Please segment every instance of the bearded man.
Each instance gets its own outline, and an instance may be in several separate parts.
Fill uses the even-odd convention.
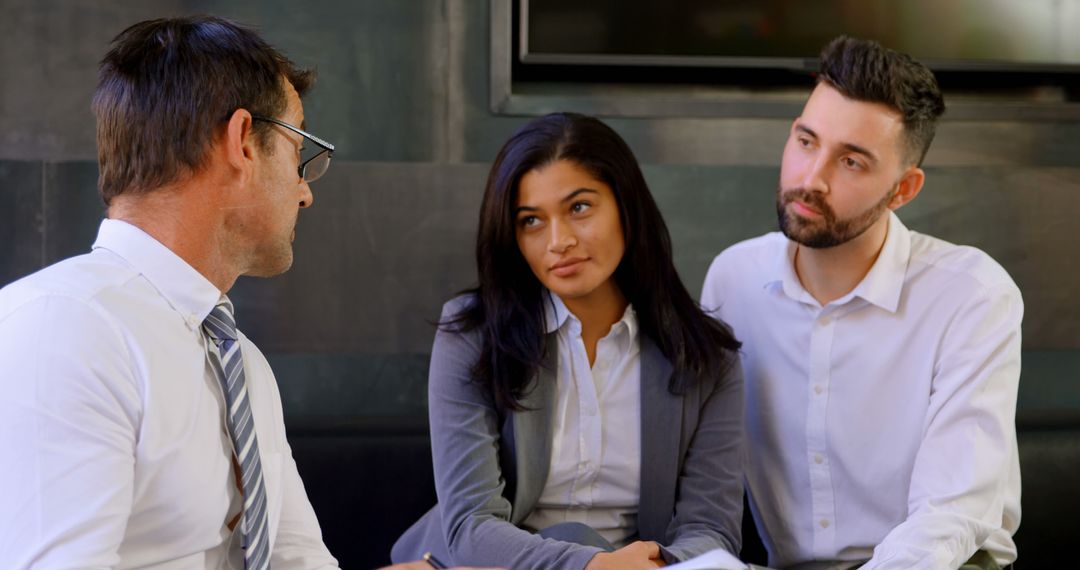
[[[751,510],[768,551],[770,566],[787,568],[954,569],[966,564],[989,569],[1011,564],[1018,556],[1012,537],[1019,524],[1020,477],[1014,419],[1020,368],[1022,301],[1019,290],[1003,268],[983,252],[908,230],[894,213],[921,192],[926,174],[920,167],[945,104],[932,71],[909,57],[868,41],[839,37],[824,49],[817,84],[791,129],[783,154],[777,204],[780,231],[736,244],[714,259],[703,288],[702,306],[730,325],[741,342],[747,401],[747,484]]]

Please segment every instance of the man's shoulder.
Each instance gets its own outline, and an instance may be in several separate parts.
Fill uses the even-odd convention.
[[[24,277],[0,289],[0,320],[17,311],[37,304],[41,301],[49,299],[60,299],[90,307],[98,304],[103,293],[121,287],[138,274],[106,251],[97,251],[65,259]]]
[[[129,373],[129,346],[125,340],[125,326],[119,305],[130,293],[124,284],[135,272],[94,252],[61,261],[0,289],[0,366],[14,368],[16,362],[33,367],[34,381],[53,387],[62,386],[88,378],[96,378],[95,382],[127,388],[132,378]]]
[[[779,232],[772,232],[738,242],[726,248],[715,257],[709,269],[710,278],[719,273],[728,273],[733,271],[739,273],[744,277],[746,272],[774,266],[774,261],[777,255],[781,255],[788,243],[787,238]]]
[[[728,309],[733,305],[727,302],[732,299],[744,299],[751,289],[759,289],[766,283],[776,278],[777,257],[784,254],[788,241],[784,235],[778,232],[773,232],[736,243],[725,249],[713,260],[706,274],[701,293],[701,304],[705,310],[722,319],[729,319]]]
[[[914,273],[928,272],[938,274],[944,279],[959,286],[973,290],[1005,289],[1010,290],[1017,289],[1014,281],[1005,269],[987,253],[973,246],[959,245],[931,236],[912,231],[911,239],[910,270]]]

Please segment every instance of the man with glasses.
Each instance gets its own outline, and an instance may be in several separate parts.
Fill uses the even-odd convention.
[[[281,403],[272,371],[258,348],[238,330],[227,292],[240,275],[273,276],[291,267],[297,214],[313,202],[309,184],[326,173],[335,146],[305,131],[301,96],[312,86],[313,73],[300,69],[253,32],[226,20],[206,16],[140,22],[117,36],[101,64],[93,106],[97,121],[100,193],[109,210],[90,253],[59,262],[0,290],[0,568],[63,567],[309,569],[338,567],[324,543],[285,436]],[[394,567],[399,570],[430,567],[420,562]]]
[[[309,184],[326,172],[334,146],[304,131],[301,99],[314,79],[248,29],[214,17],[145,21],[121,32],[102,62],[93,107],[97,120],[101,196],[109,209],[91,252],[50,266],[0,290],[0,568],[32,567],[263,568],[337,568],[326,547],[285,438],[280,399],[272,372],[260,351],[237,329],[227,292],[240,275],[272,276],[290,268],[297,213],[313,203]]]

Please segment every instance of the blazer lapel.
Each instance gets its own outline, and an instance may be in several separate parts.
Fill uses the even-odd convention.
[[[544,364],[537,373],[534,384],[522,402],[525,410],[513,413],[514,442],[516,453],[516,485],[511,516],[511,523],[520,524],[534,508],[544,488],[550,467],[552,428],[552,416],[556,402],[557,362],[558,350],[554,332],[548,335]]]
[[[671,393],[668,388],[671,378],[673,367],[657,346],[645,336],[641,335],[641,441],[640,496],[638,518],[639,537],[644,540],[665,541],[665,535],[673,514],[677,481],[680,473],[679,452],[682,433],[683,397]]]

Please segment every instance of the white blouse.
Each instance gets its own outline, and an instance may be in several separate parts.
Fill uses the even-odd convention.
[[[618,548],[637,535],[637,513],[640,494],[641,426],[640,380],[641,370],[638,325],[632,306],[628,306],[622,317],[598,343],[594,365],[590,367],[581,332],[581,323],[556,295],[549,295],[547,333],[557,332],[558,356],[556,408],[553,413],[553,432],[552,453],[547,481],[536,507],[524,522],[526,528],[541,529],[563,522],[579,522],[588,525]]]

